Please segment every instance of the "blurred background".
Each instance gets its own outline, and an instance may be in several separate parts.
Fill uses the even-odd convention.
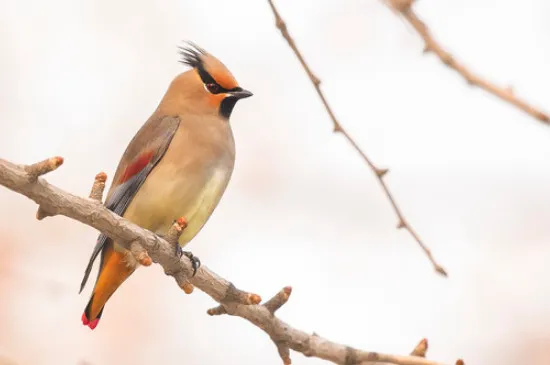
[[[396,229],[397,220],[375,177],[342,136],[332,134],[332,125],[308,78],[277,29],[267,1],[258,1],[0,0],[0,157],[19,163],[32,163],[57,154],[65,157],[65,164],[46,179],[69,192],[87,197],[96,173],[106,171],[111,178],[128,141],[156,107],[172,78],[187,68],[178,63],[177,46],[190,39],[220,58],[254,97],[238,103],[231,120],[237,146],[237,165],[225,196],[202,232],[187,246],[203,263],[241,288],[269,297],[288,284],[294,288],[290,302],[279,311],[280,318],[299,328],[363,349],[406,354],[425,336],[430,340],[429,357],[450,364],[460,356],[469,364],[548,364],[550,351],[550,193],[550,129],[520,111],[470,86],[431,55],[422,55],[423,42],[408,25],[377,0],[277,0],[277,6],[342,123],[379,167],[390,167],[386,179],[404,213],[450,275],[447,280],[437,275],[408,232]],[[17,364],[253,364],[280,365],[280,358],[267,335],[240,318],[207,316],[205,311],[216,303],[199,290],[187,297],[156,265],[138,270],[110,300],[100,325],[93,333],[79,321],[93,285],[78,295],[80,281],[97,235],[96,230],[61,216],[35,221],[36,204],[2,187],[0,191],[0,356]],[[415,7],[440,42],[473,70],[503,86],[508,85],[534,105],[550,112],[550,27],[547,21],[550,4],[542,0],[419,0]],[[293,353],[293,364],[316,365],[326,362]]]

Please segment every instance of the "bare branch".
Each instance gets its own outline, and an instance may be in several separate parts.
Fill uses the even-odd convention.
[[[233,284],[218,275],[203,265],[198,269],[196,275],[191,277],[193,270],[191,261],[184,255],[180,258],[174,254],[174,246],[166,240],[113,213],[97,201],[75,196],[52,185],[41,178],[33,180],[26,167],[20,167],[0,158],[0,184],[31,199],[54,214],[63,215],[81,222],[104,233],[129,249],[134,241],[147,251],[152,261],[160,264],[166,273],[175,277],[178,283],[187,281],[202,290],[221,305],[208,311],[212,315],[225,313],[244,318],[268,334],[277,346],[279,353],[285,364],[290,364],[289,349],[300,352],[307,356],[312,356],[331,361],[340,365],[359,364],[366,362],[387,363],[402,365],[442,365],[442,363],[427,360],[418,356],[401,356],[358,350],[294,328],[279,319],[272,313],[285,302],[290,294],[290,288],[285,288],[265,305],[255,305],[261,302],[260,296],[237,289]],[[178,220],[174,225],[183,226],[182,221]]]
[[[411,0],[383,0],[393,11],[402,15],[404,19],[408,21],[425,42],[424,53],[432,52],[448,67],[454,70],[464,78],[469,85],[476,86],[482,89],[508,103],[518,108],[546,125],[550,125],[550,116],[546,113],[532,106],[515,95],[511,87],[500,87],[490,82],[475,74],[462,64],[456,61],[455,57],[443,48],[433,37],[428,27],[417,15],[413,9]]]
[[[399,224],[398,228],[404,228],[408,231],[431,262],[435,271],[444,276],[447,276],[447,272],[434,258],[430,250],[424,243],[410,224],[405,220],[404,215],[398,206],[394,197],[383,178],[387,174],[389,170],[385,168],[378,168],[343,127],[336,117],[320,87],[321,82],[319,78],[314,75],[295,43],[288,30],[286,24],[280,15],[274,4],[273,0],[268,0],[274,15],[277,27],[300,62],[303,68],[307,74],[324,106],[333,124],[333,130],[335,133],[340,132],[359,154],[373,172],[377,178],[398,219]],[[411,0],[399,0],[408,2]]]

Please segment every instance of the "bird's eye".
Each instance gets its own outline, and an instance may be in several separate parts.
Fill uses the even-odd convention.
[[[215,83],[208,83],[205,85],[207,89],[210,93],[215,94],[219,92],[219,85]]]

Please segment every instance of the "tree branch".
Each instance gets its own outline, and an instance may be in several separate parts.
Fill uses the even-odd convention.
[[[237,289],[232,283],[224,279],[205,266],[201,266],[194,277],[190,277],[193,270],[191,262],[185,255],[179,258],[175,255],[174,244],[187,223],[180,219],[176,220],[167,235],[168,241],[148,231],[115,214],[100,203],[101,197],[95,194],[93,199],[82,198],[64,191],[50,184],[38,176],[53,170],[61,164],[47,165],[54,168],[39,168],[35,165],[27,166],[18,166],[0,158],[0,184],[31,199],[52,215],[63,215],[81,222],[104,233],[130,250],[134,242],[138,244],[145,250],[152,261],[160,264],[167,275],[173,276],[180,287],[185,290],[186,284],[193,285],[202,290],[221,305],[207,312],[211,315],[225,313],[244,318],[268,334],[275,344],[285,364],[290,364],[289,349],[300,352],[307,356],[314,356],[342,365],[378,363],[388,363],[402,365],[443,365],[437,362],[426,360],[415,350],[412,356],[402,356],[363,351],[330,341],[317,335],[311,335],[292,327],[275,316],[274,312],[288,301],[291,291],[291,287],[286,287],[263,305],[258,305],[261,301],[260,296]]]
[[[532,106],[515,95],[511,87],[502,88],[490,82],[475,74],[462,64],[456,61],[455,57],[439,45],[437,41],[433,38],[427,25],[417,16],[412,7],[415,0],[383,0],[392,10],[402,15],[404,19],[408,21],[422,38],[425,44],[424,53],[432,52],[448,67],[454,70],[464,78],[469,85],[476,86],[482,89],[508,103],[518,108],[546,125],[550,125],[550,116],[546,113]]]
[[[447,272],[434,258],[430,250],[424,243],[418,234],[405,218],[394,197],[383,178],[390,171],[386,168],[378,168],[343,127],[336,117],[320,87],[321,81],[318,77],[314,75],[295,43],[288,30],[286,24],[280,15],[272,0],[268,0],[270,6],[274,14],[277,27],[300,62],[304,70],[307,74],[324,106],[333,124],[333,132],[342,134],[345,138],[360,155],[375,175],[378,180],[398,219],[397,229],[406,229],[424,252],[432,264],[435,271],[443,276],[447,276]]]

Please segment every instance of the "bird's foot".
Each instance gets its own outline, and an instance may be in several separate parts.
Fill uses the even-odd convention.
[[[180,258],[184,255],[191,261],[193,269],[193,272],[192,277],[194,277],[195,276],[198,269],[201,265],[200,259],[196,256],[193,255],[192,252],[188,251],[183,251],[182,247],[178,244],[176,242],[175,253],[176,257]]]
[[[183,251],[181,246],[180,246],[178,242],[176,242],[175,245],[175,254],[178,259],[182,257],[184,251]]]
[[[180,249],[181,253],[179,257],[181,257],[181,255],[185,255],[191,261],[193,268],[193,272],[192,277],[194,277],[198,269],[201,265],[200,259],[196,256],[195,256],[189,251],[182,251],[181,246]]]

